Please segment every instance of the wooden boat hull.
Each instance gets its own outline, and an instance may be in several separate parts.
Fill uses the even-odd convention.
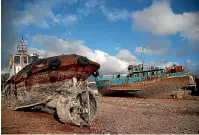
[[[195,83],[191,78],[190,75],[185,75],[187,76],[180,76],[161,78],[154,79],[150,81],[146,81],[131,83],[124,84],[118,85],[111,85],[102,87],[98,87],[98,92],[103,95],[106,96],[114,94],[116,94],[124,92],[135,92],[134,95],[141,97],[161,98],[171,98],[172,93],[173,94],[180,89],[182,89],[182,88]]]
[[[88,90],[88,87],[86,79],[95,72],[95,76],[97,75],[96,72],[101,66],[97,63],[89,60],[85,57],[77,55],[63,55],[59,56],[56,56],[44,59],[38,61],[28,65],[20,71],[7,82],[4,87],[4,100],[8,106],[15,110],[23,108],[27,108],[45,110],[56,111],[58,117],[60,121],[64,123],[76,125],[81,126],[85,125],[89,126],[95,117],[97,112],[97,100],[93,92]]]
[[[62,55],[60,56],[56,56],[44,59],[42,59],[34,63],[28,65],[21,70],[16,76],[10,80],[19,86],[21,85],[18,85],[22,82],[26,82],[26,85],[31,85],[39,83],[40,84],[48,83],[52,83],[67,80],[65,79],[70,79],[74,77],[78,80],[82,79],[83,80],[87,79],[87,78],[100,68],[100,65],[97,63],[87,59],[87,58],[77,55]],[[78,60],[83,60],[79,62]]]

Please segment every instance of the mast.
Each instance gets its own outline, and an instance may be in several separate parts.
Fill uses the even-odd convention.
[[[22,35],[22,39],[20,41],[19,45],[17,47],[18,52],[21,54],[21,65],[23,69],[24,66],[24,55],[27,51],[27,45],[26,45],[24,40]]]
[[[141,55],[142,56],[138,57],[142,59],[142,72],[143,70],[145,59],[145,54],[144,50],[145,46],[143,46],[141,51]]]

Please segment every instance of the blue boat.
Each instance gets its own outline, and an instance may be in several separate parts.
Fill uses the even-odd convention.
[[[164,98],[170,98],[172,94],[187,87],[188,86],[194,86],[196,87],[195,79],[194,78],[191,74],[185,67],[178,65],[173,64],[173,65],[169,67],[161,68],[153,66],[148,65],[144,65],[144,56],[142,56],[143,61],[142,64],[136,65],[129,65],[128,68],[128,73],[125,74],[117,73],[103,75],[102,77],[96,77],[95,81],[98,89],[98,92],[102,95],[106,96],[111,95],[116,93],[133,92],[139,96],[143,97]]]

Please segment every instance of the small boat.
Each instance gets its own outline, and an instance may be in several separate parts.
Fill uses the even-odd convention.
[[[195,79],[194,78],[187,69],[180,65],[175,65],[175,64],[169,67],[164,68],[154,67],[156,66],[147,65],[143,62],[142,64],[134,65],[129,65],[128,68],[128,73],[126,74],[116,73],[103,75],[102,77],[98,77],[95,79],[98,90],[98,92],[102,95],[106,96],[116,94],[120,95],[119,94],[127,92],[133,92],[134,95],[140,97],[164,98],[171,98],[171,96],[180,90],[188,86],[192,86],[196,87]],[[144,58],[143,54],[140,58]]]
[[[11,56],[9,65],[10,69],[10,76],[5,85],[4,84],[5,99],[8,105],[14,110],[25,108],[37,109],[44,110],[48,112],[56,111],[57,115],[62,122],[81,126],[86,125],[90,125],[90,123],[94,118],[96,114],[97,108],[97,102],[95,96],[93,92],[88,90],[88,83],[86,79],[91,75],[98,76],[97,71],[100,67],[99,63],[94,62],[83,56],[78,55],[74,54],[54,56],[53,57],[43,58],[36,54],[28,55],[25,43],[23,37],[18,46],[18,53]]]

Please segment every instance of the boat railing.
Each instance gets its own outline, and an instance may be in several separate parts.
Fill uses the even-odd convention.
[[[102,86],[117,85],[129,83],[133,83],[143,81],[150,81],[154,79],[161,78],[172,77],[186,75],[190,73],[188,72],[178,72],[176,73],[167,74],[165,73],[159,74],[155,74],[150,76],[134,77],[128,77],[114,78],[106,77],[108,78],[103,77],[105,78],[97,78],[96,82],[98,87],[99,85],[100,87]]]
[[[107,78],[99,79],[99,78],[96,80],[97,86],[101,86],[99,87],[103,86],[116,85],[117,85],[129,83],[132,83],[144,80],[144,79],[140,77],[129,78],[125,77],[127,78]]]

